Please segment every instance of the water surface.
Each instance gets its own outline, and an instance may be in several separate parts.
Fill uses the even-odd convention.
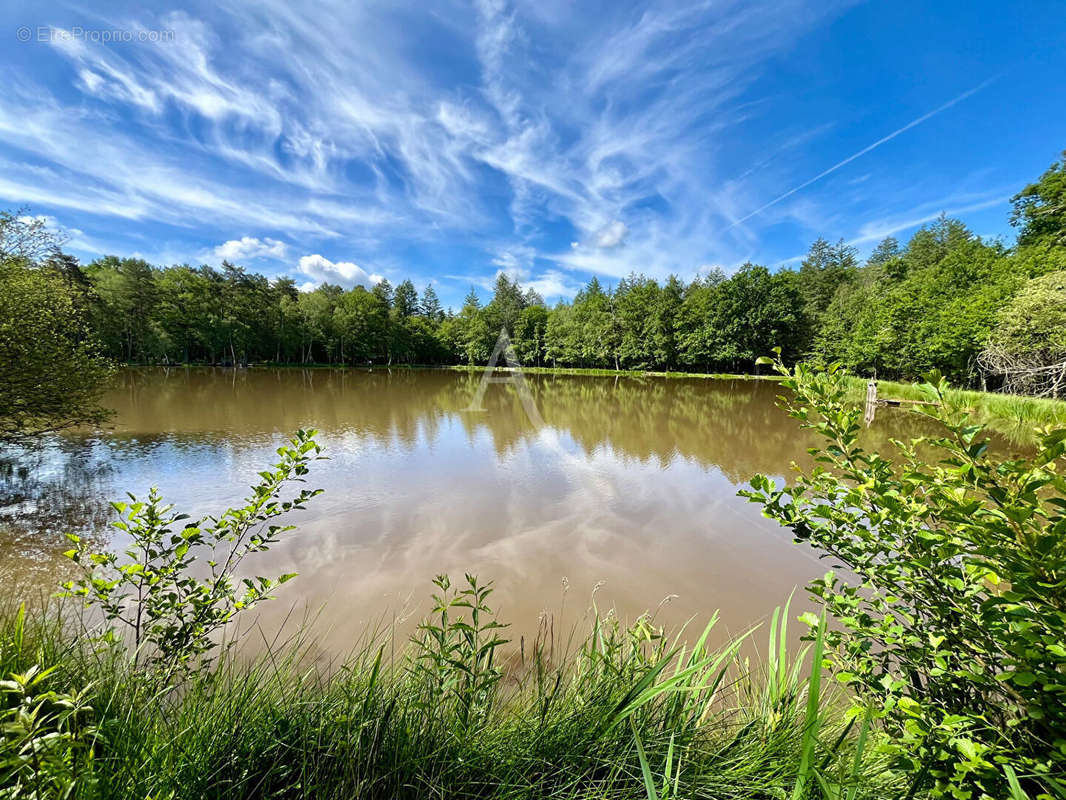
[[[495,603],[520,632],[535,629],[542,614],[572,620],[595,601],[629,619],[648,609],[668,625],[721,610],[724,630],[740,631],[782,602],[796,587],[829,567],[735,494],[756,471],[783,477],[793,461],[806,462],[810,440],[773,402],[780,389],[772,382],[616,377],[528,376],[545,428],[532,425],[510,384],[489,385],[481,412],[467,411],[481,375],[443,370],[343,371],[284,369],[126,369],[106,401],[117,413],[111,429],[92,436],[68,436],[6,468],[7,504],[0,519],[0,554],[6,578],[48,587],[63,573],[64,529],[104,542],[111,540],[107,501],[157,486],[168,501],[192,515],[216,513],[239,501],[287,435],[299,428],[316,428],[329,460],[314,464],[309,483],[326,491],[290,520],[300,527],[274,549],[257,557],[258,574],[299,573],[264,614],[264,625],[275,628],[286,614],[318,610],[319,647],[327,654],[344,652],[370,621],[416,618],[426,610],[432,576],[473,572],[496,581]],[[874,444],[916,432],[910,416],[881,414],[870,434]]]

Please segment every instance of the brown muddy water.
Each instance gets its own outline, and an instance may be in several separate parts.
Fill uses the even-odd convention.
[[[473,573],[496,582],[495,604],[501,617],[529,638],[543,614],[562,630],[595,604],[630,619],[647,610],[668,626],[721,611],[722,632],[739,632],[765,617],[805,581],[831,567],[735,494],[755,472],[784,477],[793,461],[804,463],[811,440],[774,402],[780,388],[771,382],[619,377],[527,376],[544,428],[532,425],[512,384],[489,384],[480,411],[469,411],[481,374],[441,370],[125,369],[105,402],[117,412],[108,431],[57,438],[37,453],[6,461],[0,481],[0,578],[21,591],[50,590],[66,573],[64,530],[79,532],[102,545],[123,543],[111,528],[108,501],[157,486],[167,501],[193,516],[219,512],[240,500],[287,435],[299,428],[316,428],[329,460],[314,463],[308,484],[326,491],[289,520],[299,526],[272,550],[254,557],[255,574],[299,573],[260,614],[268,635],[285,619],[315,617],[316,646],[323,655],[342,655],[370,625],[383,623],[407,630],[429,609],[430,580],[439,573]],[[881,412],[869,434],[870,445],[887,447],[887,438],[919,434],[919,420],[898,411]]]

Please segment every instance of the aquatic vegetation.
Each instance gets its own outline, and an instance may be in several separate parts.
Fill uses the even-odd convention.
[[[680,636],[669,637],[644,616],[626,627],[611,613],[595,615],[583,637],[561,652],[544,636],[531,643],[524,660],[495,633],[496,619],[484,601],[490,587],[470,577],[458,594],[439,587],[434,612],[417,637],[392,656],[391,630],[369,634],[339,666],[308,666],[314,630],[303,630],[284,645],[251,655],[231,651],[168,692],[116,648],[100,649],[91,639],[71,634],[78,626],[57,607],[27,618],[9,610],[0,620],[0,671],[6,676],[50,664],[39,683],[49,691],[78,697],[84,726],[78,747],[66,754],[66,796],[92,798],[413,797],[690,797],[727,798],[805,796],[817,785],[853,798],[887,797],[903,786],[874,747],[862,750],[836,690],[821,681],[820,650],[788,654],[788,607],[774,617],[767,655],[753,665],[741,655],[742,637],[717,649],[706,645],[714,620],[688,645]],[[8,732],[0,745],[0,762],[17,750],[18,741]],[[480,609],[483,638],[471,631],[473,607]],[[441,607],[451,610],[442,626]]]

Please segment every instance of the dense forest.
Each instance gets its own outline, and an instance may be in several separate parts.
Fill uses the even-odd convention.
[[[840,360],[854,373],[911,379],[935,367],[960,384],[1001,386],[1028,393],[1062,395],[1066,389],[1066,318],[1066,157],[1013,199],[1012,223],[1020,230],[1015,246],[977,236],[961,221],[943,217],[917,231],[905,245],[886,237],[863,264],[849,244],[818,239],[797,269],[746,264],[729,277],[716,269],[686,284],[674,275],[662,282],[636,273],[608,287],[595,277],[571,302],[550,306],[503,273],[497,277],[491,301],[483,306],[472,289],[459,310],[444,310],[431,284],[419,292],[410,280],[349,289],[327,284],[303,293],[291,278],[269,278],[224,261],[219,267],[182,265],[158,267],[136,258],[105,257],[83,266],[59,251],[45,262],[68,281],[107,357],[127,363],[326,363],[335,365],[484,363],[503,325],[510,331],[519,359],[527,365],[699,371],[751,371],[757,358],[780,346],[786,359]]]

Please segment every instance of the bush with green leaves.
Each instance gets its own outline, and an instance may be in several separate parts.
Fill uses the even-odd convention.
[[[23,673],[12,673],[7,680],[0,681],[0,798],[39,800],[70,797],[73,793],[91,787],[93,780],[92,761],[97,732],[91,722],[93,709],[89,702],[92,686],[87,686],[76,692],[61,692],[46,688],[55,667],[43,669],[32,666]]]
[[[822,370],[801,364],[791,371],[778,360],[774,364],[791,396],[781,399],[790,414],[826,441],[812,451],[817,465],[783,488],[760,474],[742,494],[763,506],[763,511],[845,570],[839,574],[831,571],[808,587],[836,621],[828,633],[836,678],[853,689],[860,705],[874,710],[888,735],[883,744],[911,777],[912,792],[957,798],[1066,797],[1066,481],[1063,477],[1066,429],[1041,431],[1033,454],[1010,458],[994,457],[980,427],[946,401],[946,382],[933,375],[926,388],[935,405],[918,407],[936,425],[937,434],[906,442],[894,440],[895,452],[886,457],[861,447],[863,410],[848,399],[845,373],[838,364]]]
[[[260,480],[242,506],[226,510],[222,515],[188,522],[185,514],[174,513],[172,505],[164,505],[158,491],[153,487],[146,502],[129,495],[131,501],[112,504],[121,517],[114,525],[131,540],[124,552],[91,552],[77,535],[68,534],[75,547],[66,553],[85,572],[81,578],[64,584],[65,595],[78,597],[103,615],[105,640],[120,641],[125,633],[133,647],[135,663],[156,667],[165,675],[200,667],[217,644],[217,632],[237,614],[271,597],[271,592],[296,574],[238,579],[237,572],[247,556],[267,550],[295,526],[274,523],[279,516],[301,508],[322,490],[305,488],[286,500],[282,492],[292,482],[302,482],[312,460],[322,451],[314,438],[316,431],[300,431],[285,445],[277,449],[279,460],[273,468],[259,473]],[[206,576],[197,577],[196,564],[206,560]]]

